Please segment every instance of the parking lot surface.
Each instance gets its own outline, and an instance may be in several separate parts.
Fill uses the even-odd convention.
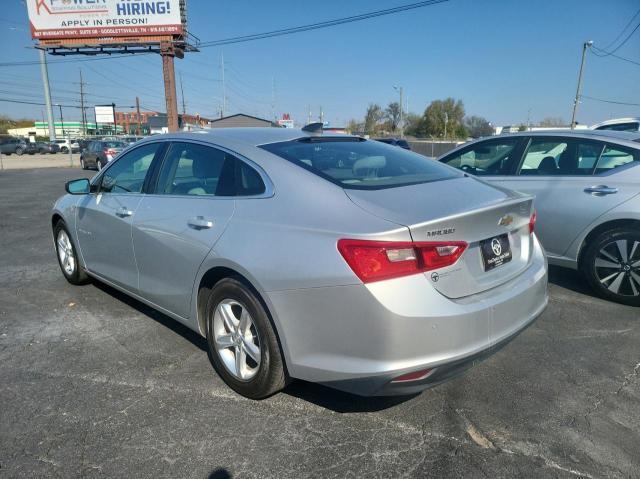
[[[312,384],[294,381],[285,391],[259,403],[237,396],[218,378],[209,363],[204,339],[168,318],[98,282],[77,288],[64,281],[53,252],[49,212],[54,199],[63,193],[64,181],[88,175],[80,169],[56,169],[0,171],[0,477],[99,477],[180,478],[277,477],[640,477],[640,310],[595,299],[575,272],[552,268],[549,307],[539,320],[499,353],[455,380],[410,398],[360,398]]]

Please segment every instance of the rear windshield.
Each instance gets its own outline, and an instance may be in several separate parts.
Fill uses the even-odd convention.
[[[127,146],[126,143],[117,141],[107,141],[102,143],[105,148],[123,148]]]
[[[443,180],[460,176],[460,174],[441,164],[415,153],[376,141],[338,138],[313,138],[262,145],[262,148],[345,188],[360,189],[378,189]]]

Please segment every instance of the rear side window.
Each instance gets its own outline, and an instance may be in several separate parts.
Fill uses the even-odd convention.
[[[603,147],[601,143],[562,138],[533,138],[530,143],[525,154],[520,171],[521,176],[537,175],[542,176],[564,175],[566,176],[587,175],[593,174],[594,168]]]
[[[607,172],[611,170],[625,165],[635,161],[640,161],[640,151],[620,146],[607,145],[601,155],[596,168],[596,174]]]
[[[627,123],[623,123],[607,125],[601,126],[595,129],[598,130],[621,131],[635,132],[639,131],[640,127],[640,123],[636,122],[629,122]]]
[[[458,176],[455,172],[434,161],[406,150],[379,142],[348,138],[316,137],[264,145],[260,147],[344,188],[359,189],[379,189],[448,179]]]
[[[252,196],[264,193],[266,188],[260,174],[244,162],[231,155],[219,149],[195,143],[176,142],[171,144],[160,172],[156,193],[161,194],[185,196]]]
[[[477,176],[494,175],[509,175],[513,174],[519,160],[518,150],[519,138],[504,138],[499,140],[482,141],[440,160],[448,165]]]

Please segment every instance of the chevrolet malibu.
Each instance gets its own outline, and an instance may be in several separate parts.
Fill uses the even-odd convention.
[[[499,349],[542,313],[547,303],[547,259],[534,233],[535,214],[530,196],[487,184],[460,171],[399,148],[353,136],[326,136],[314,129],[249,128],[163,135],[136,142],[94,177],[66,183],[67,194],[55,203],[51,219],[57,257],[64,277],[75,285],[96,278],[159,310],[207,338],[211,363],[222,379],[235,391],[250,398],[263,398],[283,388],[294,377],[362,395],[390,395],[415,393],[452,377]]]

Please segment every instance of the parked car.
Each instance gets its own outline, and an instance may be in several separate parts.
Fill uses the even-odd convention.
[[[600,297],[627,304],[640,306],[640,134],[626,132],[582,130],[550,132],[526,132],[479,140],[462,146],[440,158],[442,162],[497,185],[534,195],[539,222],[536,230],[547,252],[550,263],[579,270]]]
[[[81,151],[79,143],[75,140],[63,139],[57,139],[52,141],[60,146],[60,152],[64,154],[68,154],[70,149],[72,153],[77,153]]]
[[[375,138],[375,141],[377,141],[396,146],[409,150],[411,150],[411,148],[409,144],[405,139],[393,138]]]
[[[82,169],[96,168],[99,171],[117,156],[123,149],[127,147],[126,143],[119,141],[92,141],[85,150],[81,153],[80,162]]]
[[[119,139],[122,141],[123,141],[128,144],[132,144],[142,139],[143,139],[143,137],[137,136],[126,136]]]
[[[640,117],[634,117],[632,118],[621,118],[608,120],[592,126],[591,129],[596,130],[608,130],[617,131],[636,132],[640,131]]]
[[[24,150],[23,149],[23,154],[27,154],[32,155],[39,153],[39,147],[36,142],[25,141]]]
[[[58,144],[51,142],[37,142],[35,143],[37,150],[37,152],[41,154],[48,154],[46,153],[53,154],[57,153],[60,151],[60,147]]]
[[[15,154],[20,155],[24,153],[26,149],[26,144],[23,138],[9,137],[2,137],[0,140],[0,153],[7,155]]]
[[[57,257],[64,277],[75,285],[94,277],[168,314],[207,338],[212,365],[231,388],[247,397],[262,398],[279,390],[294,377],[365,395],[410,394],[442,382],[496,351],[533,321],[547,305],[547,273],[545,255],[534,234],[533,197],[486,184],[446,166],[399,148],[353,136],[330,136],[283,128],[231,128],[206,132],[159,135],[135,143],[91,180],[82,179],[66,183],[67,194],[54,204],[52,222]]]

